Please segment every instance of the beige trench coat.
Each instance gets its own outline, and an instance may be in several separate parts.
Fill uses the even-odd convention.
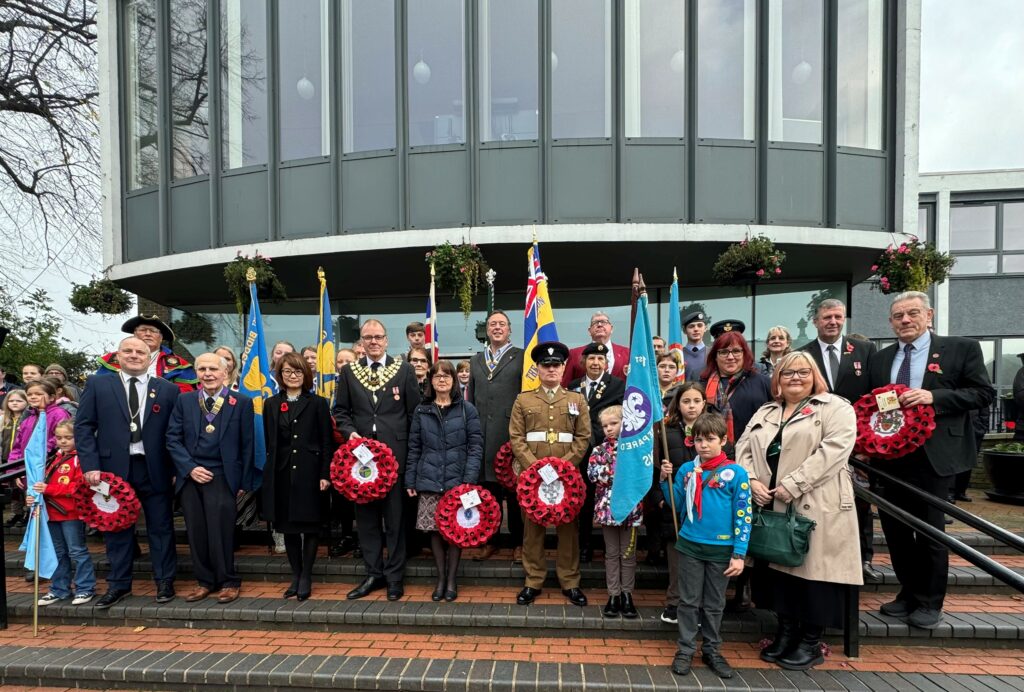
[[[792,568],[771,564],[773,568],[808,580],[863,585],[857,517],[854,507],[854,494],[848,463],[856,437],[856,420],[853,408],[844,398],[823,392],[812,397],[806,407],[797,412],[786,426],[776,479],[794,498],[798,512],[816,522],[806,559],[801,566]],[[761,407],[754,415],[736,446],[736,461],[748,471],[750,477],[768,485],[772,474],[766,460],[767,447],[778,432],[783,410],[783,403],[772,401]],[[776,500],[773,507],[777,511],[787,511],[786,503]],[[809,407],[810,413],[801,412]]]

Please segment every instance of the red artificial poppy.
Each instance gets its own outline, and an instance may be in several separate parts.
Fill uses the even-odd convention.
[[[930,363],[927,367],[927,371],[935,373],[942,374],[942,371],[938,363]]]
[[[497,481],[505,488],[511,490],[515,489],[517,480],[515,472],[513,468],[514,456],[509,442],[507,442],[499,448],[494,460],[494,469]]]
[[[1004,424],[1006,430],[1014,430],[1016,429],[1016,425],[1015,421],[1005,421]]]
[[[855,405],[855,411],[857,418],[857,439],[855,445],[855,452],[875,458],[890,460],[900,458],[921,447],[931,435],[935,428],[933,407],[924,405],[904,407],[892,412],[879,413],[876,396],[885,392],[892,391],[899,395],[910,389],[904,385],[888,385],[876,389],[862,397]]]
[[[237,401],[235,397],[229,395],[228,400],[229,405],[233,406],[236,405]]]
[[[546,457],[540,459],[520,474],[517,486],[517,498],[521,507],[528,518],[535,523],[544,526],[556,526],[569,523],[575,519],[584,504],[586,491],[582,477],[576,467],[571,463],[558,457]],[[544,482],[539,470],[549,464],[558,475],[556,480],[549,484]]]
[[[161,408],[159,404],[153,404],[152,408],[152,412],[155,413],[159,413],[160,409]]]
[[[807,406],[800,410],[801,415],[810,415],[813,411],[813,409],[809,406]]]
[[[435,521],[439,531],[446,540],[463,548],[479,546],[485,543],[498,530],[501,520],[501,508],[494,496],[482,486],[469,484],[461,484],[445,492],[440,499],[435,514]],[[461,497],[474,490],[477,492],[481,501],[479,505],[468,509],[464,508]]]
[[[82,521],[88,526],[104,532],[115,532],[124,530],[134,526],[139,516],[141,505],[132,487],[120,477],[108,472],[101,472],[101,480],[109,485],[109,495],[105,496],[95,491],[86,483],[80,483],[74,497],[75,506]]]
[[[334,488],[346,498],[359,504],[363,504],[384,498],[397,482],[398,474],[398,463],[391,449],[380,441],[367,438],[357,438],[346,442],[335,452],[331,465],[331,480]],[[364,465],[355,455],[353,451],[362,445],[372,454],[372,460]]]
[[[684,438],[684,445],[691,448],[695,446],[694,445],[693,437],[689,435]]]
[[[287,402],[282,402],[280,406],[280,410],[283,414],[283,412],[287,412],[289,409]]]

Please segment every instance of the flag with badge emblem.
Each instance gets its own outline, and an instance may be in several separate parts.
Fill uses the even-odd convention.
[[[261,485],[262,470],[266,460],[266,448],[264,436],[263,411],[265,400],[278,392],[278,385],[275,379],[271,376],[261,313],[259,305],[255,281],[251,280],[249,284],[251,301],[244,349],[241,358],[241,366],[238,390],[252,398],[254,414],[254,452],[256,472],[254,482],[254,489]]]
[[[316,343],[317,365],[315,376],[315,386],[318,395],[328,400],[333,407],[337,377],[333,325],[328,290],[326,284],[325,274],[321,266],[317,272],[320,285],[320,304],[318,338]]]
[[[548,290],[548,279],[542,271],[538,244],[535,240],[528,252],[528,265],[529,276],[526,297],[524,325],[524,361],[522,381],[522,392],[540,387],[538,369],[530,354],[535,345],[542,342],[559,341]]]
[[[45,482],[45,469],[47,454],[47,427],[45,410],[40,412],[24,452],[26,493],[34,498],[34,506],[36,510],[31,512],[24,537],[19,550],[25,552],[24,568],[30,571],[36,571],[40,578],[51,578],[59,564],[52,538],[48,526],[48,516],[43,494],[32,488],[36,483]]]

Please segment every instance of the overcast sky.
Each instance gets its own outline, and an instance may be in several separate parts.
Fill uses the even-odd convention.
[[[922,171],[982,170],[1000,168],[1024,168],[1024,0],[923,0],[922,33],[920,163]],[[59,310],[69,312],[66,335],[78,347],[91,352],[100,352],[111,347],[119,337],[119,327],[125,317],[112,318],[88,317],[70,313],[67,302],[70,286],[61,279],[46,283]],[[80,284],[88,281],[90,273],[98,273],[101,262],[98,255],[75,277]]]

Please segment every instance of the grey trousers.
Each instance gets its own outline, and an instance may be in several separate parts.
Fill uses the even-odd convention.
[[[669,541],[665,543],[665,550],[668,557],[669,579],[668,586],[666,590],[666,606],[671,607],[677,607],[679,602],[678,579],[678,560],[675,558],[680,554],[675,549],[675,541]]]
[[[618,526],[603,526],[602,530],[605,544],[605,563],[607,587],[610,596],[617,596],[623,593],[632,593],[635,587],[636,557],[635,544],[631,546],[634,529],[630,527]],[[624,555],[628,551],[630,555]]]
[[[696,651],[696,638],[699,625],[703,641],[702,649],[705,654],[719,651],[721,643],[720,628],[726,599],[725,595],[728,579],[724,573],[729,564],[702,561],[675,550],[678,567],[678,580],[679,602],[677,610],[679,635],[678,644],[678,653],[692,656]]]

